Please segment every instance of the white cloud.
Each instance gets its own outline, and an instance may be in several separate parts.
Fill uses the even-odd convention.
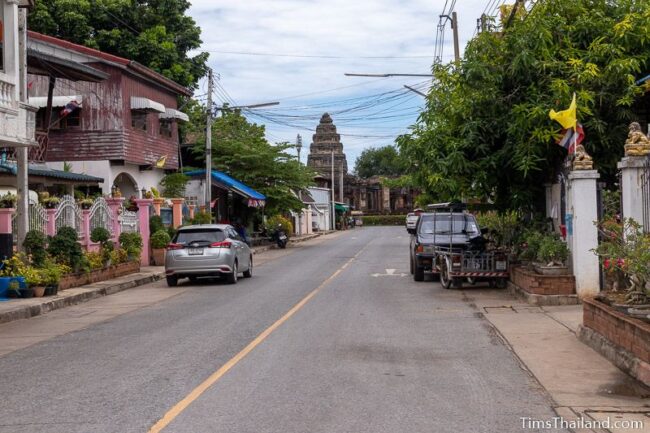
[[[272,111],[294,115],[313,114],[319,109],[303,110],[288,107],[332,101],[331,106],[323,106],[323,111],[341,108],[333,101],[399,89],[405,84],[414,84],[425,79],[379,79],[344,77],[344,72],[379,73],[428,73],[433,60],[437,23],[446,1],[440,0],[237,0],[193,0],[190,14],[202,29],[203,50],[211,52],[209,64],[220,77],[220,83],[237,103],[244,104],[272,101],[278,101],[282,104]],[[423,103],[418,95],[401,108],[411,106],[413,115],[384,121],[356,122],[347,126],[343,121],[338,127],[341,134],[383,136],[392,134],[391,138],[373,138],[343,137],[344,144],[350,166],[365,146],[391,144],[397,134],[405,131],[417,118],[416,108]],[[478,19],[489,0],[462,0],[455,6],[459,16],[461,46],[472,37]],[[311,134],[306,131],[262,121],[256,117],[250,118],[258,123],[265,123],[271,140],[279,139],[293,141],[298,133],[302,134],[305,147],[311,142]],[[217,51],[336,56],[346,57],[337,59],[253,56],[219,53]],[[446,62],[452,56],[451,31],[448,27],[444,52]],[[423,58],[375,59],[359,58],[365,56],[421,56],[430,56]],[[286,99],[291,96],[316,93],[302,98]],[[340,87],[347,87],[331,92],[317,93]],[[198,93],[206,92],[203,84]],[[317,120],[310,127],[315,128]]]

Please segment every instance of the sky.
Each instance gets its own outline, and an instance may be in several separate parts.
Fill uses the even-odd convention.
[[[214,96],[217,104],[248,105],[279,101],[277,106],[246,110],[245,115],[250,121],[265,125],[269,142],[296,141],[297,133],[303,137],[301,160],[305,162],[314,131],[322,114],[329,111],[338,128],[350,168],[363,149],[393,144],[396,137],[408,131],[423,107],[424,97],[403,87],[408,85],[426,93],[431,80],[426,77],[393,77],[389,78],[347,77],[345,73],[380,73],[429,74],[436,50],[436,36],[441,12],[449,13],[452,3],[458,15],[461,53],[465,45],[475,34],[477,20],[484,11],[491,12],[505,0],[287,0],[191,0],[190,14],[201,28],[203,44],[200,50],[210,52],[209,64],[218,78]],[[445,28],[442,62],[453,61],[452,29],[448,22]],[[203,79],[196,93],[197,98],[205,102],[208,84]]]

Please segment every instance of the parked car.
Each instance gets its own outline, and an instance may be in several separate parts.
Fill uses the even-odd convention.
[[[233,284],[237,282],[239,273],[248,278],[252,277],[253,265],[252,251],[232,226],[221,224],[206,224],[181,227],[166,248],[165,259],[165,273],[168,286],[172,287],[177,285],[179,279],[187,277],[192,281],[205,276],[224,276],[228,282]]]
[[[411,229],[415,229],[416,225],[418,221],[419,215],[415,213],[408,213],[406,217],[406,226],[407,230]]]

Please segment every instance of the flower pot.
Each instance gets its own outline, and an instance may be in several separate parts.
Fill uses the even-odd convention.
[[[45,292],[45,286],[36,286],[32,288],[34,293],[33,296],[36,297],[43,297]]]
[[[21,288],[20,291],[20,297],[23,298],[32,298],[34,295],[34,290],[31,288]]]
[[[58,292],[58,284],[56,285],[50,285],[45,287],[45,291],[44,296],[53,296],[57,294]]]
[[[165,258],[165,249],[163,248],[153,248],[152,250],[152,254],[153,262],[155,266],[164,266]]]
[[[559,275],[569,275],[569,270],[567,266],[548,266],[537,263],[533,264],[534,270],[538,273],[542,275],[558,276]]]

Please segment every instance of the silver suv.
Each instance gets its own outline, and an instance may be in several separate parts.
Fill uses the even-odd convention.
[[[168,286],[172,287],[177,285],[179,278],[189,277],[192,282],[202,276],[225,276],[228,282],[233,284],[237,282],[239,273],[243,271],[243,276],[249,279],[252,275],[253,267],[252,253],[249,247],[232,226],[221,224],[210,224],[208,225],[193,225],[180,228],[166,249],[165,258],[165,273]]]

